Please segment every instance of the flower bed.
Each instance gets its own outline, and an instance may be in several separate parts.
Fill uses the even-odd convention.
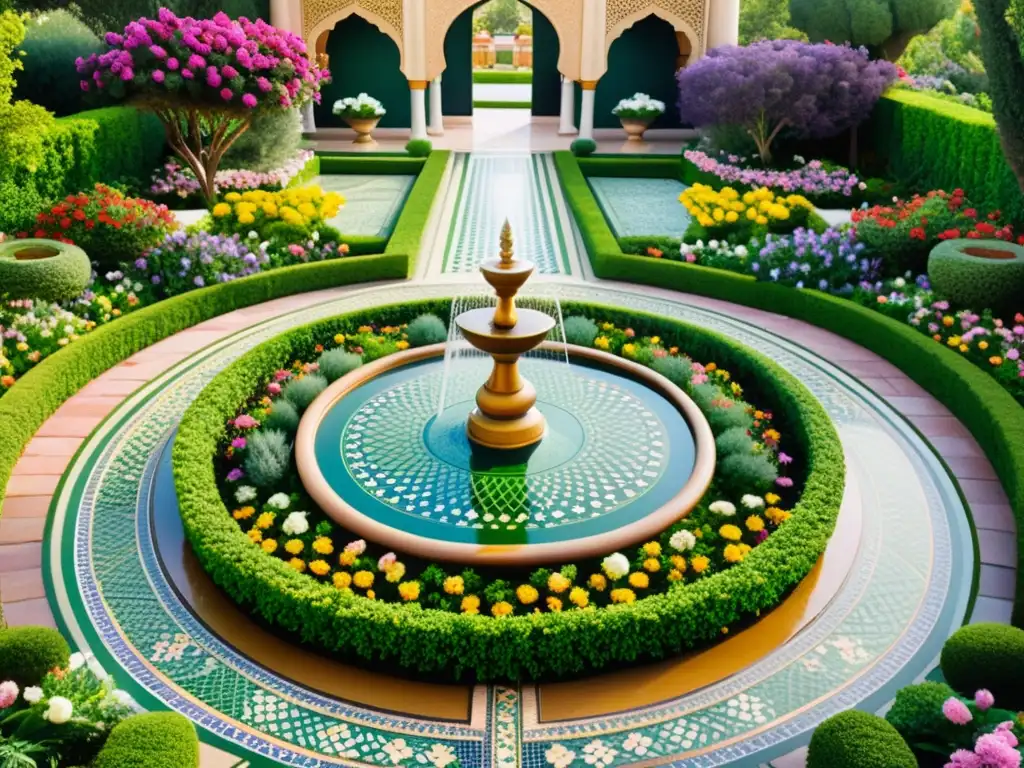
[[[609,326],[596,329],[594,344],[644,361],[675,360],[692,387],[692,376],[710,376],[695,387],[727,383],[721,368],[733,370],[726,386],[748,384],[758,400],[772,405],[772,426],[752,412],[735,414],[761,422],[762,451],[784,433],[792,454],[802,459],[778,486],[752,484],[761,494],[746,494],[733,484],[727,498],[709,497],[693,517],[631,553],[613,553],[601,563],[571,563],[557,570],[492,576],[416,563],[350,539],[307,513],[301,494],[246,484],[245,468],[214,461],[226,451],[251,450],[250,436],[267,404],[239,416],[239,405],[250,402],[253,379],[264,381],[271,399],[282,381],[303,372],[322,341],[379,352],[403,342],[401,324],[428,308],[444,314],[448,307],[421,305],[335,319],[298,329],[252,351],[219,376],[185,415],[174,449],[175,476],[186,533],[207,571],[234,599],[263,618],[329,650],[396,663],[412,671],[485,679],[565,676],[637,658],[655,658],[720,637],[755,612],[772,606],[810,570],[829,538],[841,498],[844,474],[841,449],[827,416],[798,383],[767,360],[724,339],[682,324],[584,307],[567,308],[569,313],[600,315]],[[671,344],[718,363],[699,372],[671,352]],[[785,517],[783,499],[797,502]],[[387,334],[370,323],[390,322]],[[628,322],[636,333],[630,338],[624,328]],[[218,488],[232,470],[231,481]]]
[[[308,181],[316,174],[318,165],[314,151],[302,150],[284,166],[269,171],[259,172],[241,169],[220,169],[215,176],[215,187],[218,193],[249,191],[253,190],[276,191]],[[153,174],[148,192],[154,197],[178,208],[204,207],[199,182],[191,171],[182,167],[176,160],[170,159]]]

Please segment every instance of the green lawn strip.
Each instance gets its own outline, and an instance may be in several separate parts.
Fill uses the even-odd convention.
[[[329,154],[319,154],[320,170],[321,175],[416,175],[421,172],[426,162],[426,158],[413,158],[406,154],[395,155]]]
[[[533,71],[479,70],[473,70],[473,84],[532,84],[533,80]]]
[[[407,267],[406,276],[411,278],[416,266],[416,262],[433,205],[441,186],[452,152],[445,150],[432,151],[425,161],[423,168],[409,193],[401,214],[397,221],[385,251],[386,255],[401,255],[405,258]]]
[[[473,105],[474,109],[523,109],[527,110],[532,108],[532,102],[528,101],[514,101],[492,100],[474,100]]]
[[[799,319],[845,337],[887,359],[951,410],[973,435],[992,464],[1008,496],[1017,522],[1018,547],[1017,594],[1013,622],[1024,626],[1024,410],[996,380],[970,362],[910,327],[845,299],[810,290],[799,290],[720,270],[623,253],[581,171],[576,159],[568,152],[556,152],[555,161],[571,209],[579,227],[596,277],[657,286],[720,299]]]

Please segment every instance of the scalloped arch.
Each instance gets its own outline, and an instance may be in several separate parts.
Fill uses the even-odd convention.
[[[608,0],[606,19],[605,62],[607,62],[607,54],[615,40],[636,23],[650,15],[655,15],[670,24],[676,31],[684,34],[690,42],[692,51],[699,56],[703,55],[706,45],[706,37],[710,0],[663,0],[653,3],[648,0]]]
[[[316,42],[322,34],[331,30],[341,21],[352,15],[357,15],[375,26],[392,40],[398,48],[400,55],[400,66],[404,72],[405,62],[405,51],[403,43],[403,0],[305,0],[302,4],[302,21],[303,35],[309,50],[315,50]]]

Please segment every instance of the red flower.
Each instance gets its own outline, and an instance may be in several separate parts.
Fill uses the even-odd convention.
[[[976,208],[968,208],[962,213],[967,217],[972,219],[977,218],[978,214]]]
[[[925,230],[921,227],[916,227],[911,229],[909,234],[911,239],[918,239],[924,241],[927,239]]]
[[[983,239],[983,235],[979,232],[975,230],[972,230],[967,233],[966,237],[970,239]]]
[[[983,234],[990,235],[995,232],[995,228],[992,224],[985,222],[979,222],[976,226],[977,231]]]
[[[72,221],[69,217],[65,217],[60,220],[60,225],[62,229],[67,229],[72,225]]]
[[[959,229],[952,228],[946,230],[938,235],[939,240],[946,240],[959,238],[962,235]]]
[[[77,209],[72,213],[72,217],[76,220],[80,221],[84,221],[87,217],[84,211]]]

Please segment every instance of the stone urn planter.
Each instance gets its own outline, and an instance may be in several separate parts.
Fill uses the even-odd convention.
[[[979,312],[988,307],[998,313],[1014,312],[1020,308],[1020,298],[1024,293],[1024,247],[1006,241],[991,239],[952,239],[941,242],[930,253],[927,269],[929,279],[934,289],[958,304]]]
[[[650,120],[631,118],[620,118],[621,124],[628,137],[628,141],[635,142],[642,142],[644,139],[644,135],[650,126],[652,121]]]
[[[89,258],[82,249],[70,244],[48,239],[13,239],[0,243],[0,290],[11,298],[38,299],[57,302],[69,300],[80,296],[91,280],[92,267]]]
[[[367,118],[343,117],[346,123],[356,132],[357,136],[353,143],[361,145],[372,144],[376,142],[371,135],[380,121],[380,117]]]

